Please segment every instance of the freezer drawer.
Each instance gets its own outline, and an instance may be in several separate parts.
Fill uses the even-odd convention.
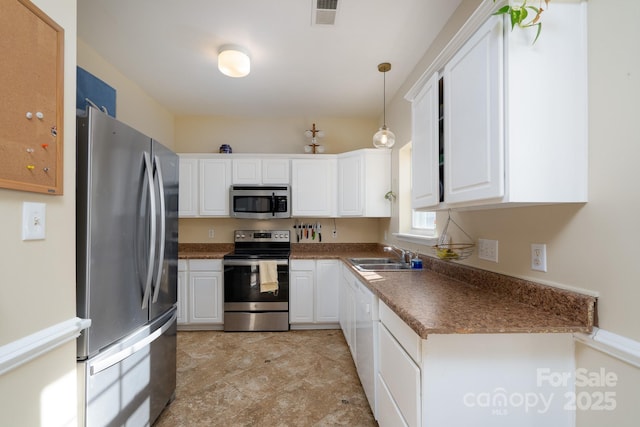
[[[79,424],[87,427],[102,426],[137,426],[152,425],[167,404],[173,399],[176,385],[176,313],[174,308],[154,322],[140,329],[100,354],[78,364],[79,393],[81,397],[79,404]]]

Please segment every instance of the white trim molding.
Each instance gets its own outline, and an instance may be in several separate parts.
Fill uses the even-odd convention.
[[[573,338],[577,341],[632,365],[640,369],[640,342],[631,339],[605,330],[594,327],[592,334],[575,333]]]
[[[88,328],[91,323],[91,319],[83,319],[76,317],[51,326],[42,330],[9,343],[0,347],[0,376],[68,342],[77,338],[82,330]]]

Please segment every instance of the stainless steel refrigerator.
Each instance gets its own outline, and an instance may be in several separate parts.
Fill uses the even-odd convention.
[[[82,398],[79,407],[79,423],[88,426],[143,426],[152,424],[166,405],[174,398],[176,379],[176,314],[178,223],[178,157],[172,151],[127,125],[89,106],[77,119],[77,316],[91,320],[91,324],[78,339],[78,363],[79,393]]]

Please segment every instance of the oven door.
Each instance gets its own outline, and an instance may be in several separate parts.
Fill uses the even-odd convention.
[[[224,267],[224,311],[288,311],[289,293],[289,264],[288,259],[267,260],[245,259],[225,259],[223,263]],[[265,291],[261,286],[260,261],[275,263],[277,274],[277,286],[276,290]]]

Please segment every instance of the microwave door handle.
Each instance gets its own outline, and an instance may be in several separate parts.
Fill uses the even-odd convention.
[[[272,192],[271,203],[271,209],[272,217],[275,217],[276,207],[276,201],[275,192]]]

